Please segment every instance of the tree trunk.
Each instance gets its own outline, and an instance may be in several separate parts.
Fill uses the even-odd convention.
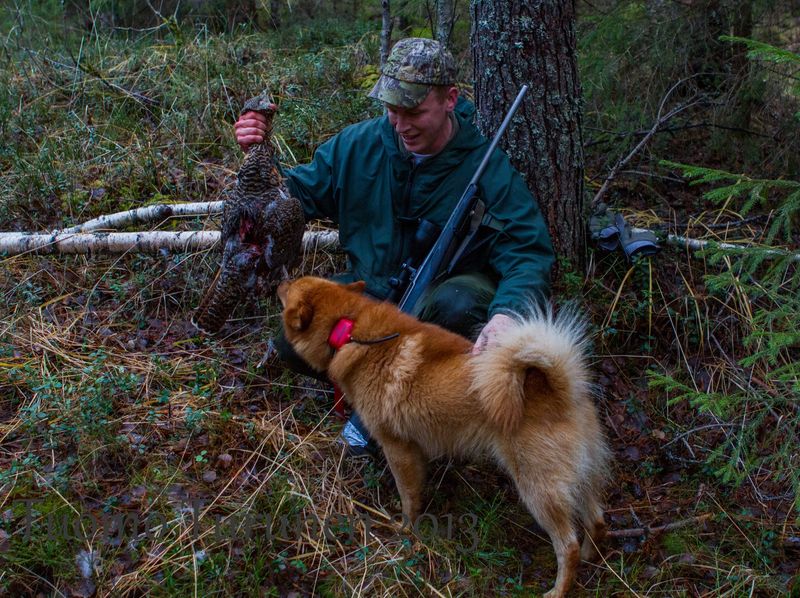
[[[390,51],[393,23],[391,15],[390,2],[389,0],[381,0],[382,12],[382,27],[380,37],[380,66],[383,67],[388,57]]]
[[[521,86],[527,82],[531,88],[508,130],[502,143],[514,166],[520,171],[538,202],[548,224],[556,255],[568,258],[577,266],[581,266],[584,258],[585,236],[582,214],[583,198],[583,166],[580,91],[577,69],[574,1],[536,0],[525,2],[514,0],[473,0],[471,5],[475,95],[479,115],[478,126],[488,138],[498,127]]]
[[[450,39],[452,33],[454,21],[455,4],[455,0],[436,0],[437,15],[436,38],[444,47],[449,47]]]
[[[747,48],[742,44],[731,44],[728,42],[732,55],[729,61],[732,75],[735,80],[734,84],[739,91],[736,95],[734,108],[730,120],[733,127],[738,127],[742,129],[750,129],[752,122],[752,116],[757,107],[757,94],[749,90],[759,87],[761,82],[751,70],[752,63],[747,57]],[[729,6],[730,32],[733,36],[749,38],[753,36],[754,23],[752,2],[744,2],[738,7]]]

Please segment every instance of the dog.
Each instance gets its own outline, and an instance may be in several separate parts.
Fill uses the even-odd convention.
[[[343,285],[311,276],[283,282],[278,289],[286,339],[308,364],[329,376],[340,388],[384,453],[395,480],[405,516],[413,523],[421,511],[426,462],[441,456],[492,457],[512,478],[523,502],[552,541],[558,564],[555,586],[545,595],[550,598],[563,597],[572,585],[580,559],[591,560],[606,530],[600,497],[608,472],[609,452],[592,398],[582,319],[568,312],[556,318],[550,311],[532,309],[529,315],[514,317],[514,325],[498,335],[495,344],[472,356],[472,342],[433,324],[420,322],[387,302],[379,302],[363,295],[364,282]],[[343,320],[351,341],[334,350],[329,342],[333,329],[341,330]],[[585,531],[582,546],[577,539],[581,526]]]

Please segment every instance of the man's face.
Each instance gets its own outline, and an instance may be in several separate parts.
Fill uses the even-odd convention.
[[[439,152],[447,144],[452,129],[448,114],[454,110],[457,98],[457,91],[456,87],[449,87],[445,95],[440,95],[435,89],[431,91],[422,103],[413,108],[407,108],[386,104],[389,120],[401,139],[406,149],[410,152],[421,154],[433,154]]]

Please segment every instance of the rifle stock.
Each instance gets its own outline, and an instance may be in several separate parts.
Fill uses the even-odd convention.
[[[490,158],[498,144],[500,139],[528,89],[528,85],[523,85],[491,142],[481,162],[433,246],[419,267],[413,271],[398,306],[404,312],[411,313],[453,255],[460,240],[460,235],[474,212],[478,197],[478,182],[486,168]]]

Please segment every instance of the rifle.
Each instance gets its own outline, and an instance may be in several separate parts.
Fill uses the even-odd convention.
[[[426,220],[421,221],[413,244],[417,247],[402,265],[400,274],[389,281],[393,289],[388,299],[394,301],[401,296],[398,306],[404,312],[411,313],[421,298],[440,274],[448,275],[452,271],[472,238],[483,217],[485,208],[477,196],[478,182],[486,168],[493,152],[528,89],[528,85],[523,85],[492,140],[488,149],[453,211],[432,247],[427,251],[432,236],[431,229],[437,226]],[[421,256],[425,256],[421,264],[417,266]]]

